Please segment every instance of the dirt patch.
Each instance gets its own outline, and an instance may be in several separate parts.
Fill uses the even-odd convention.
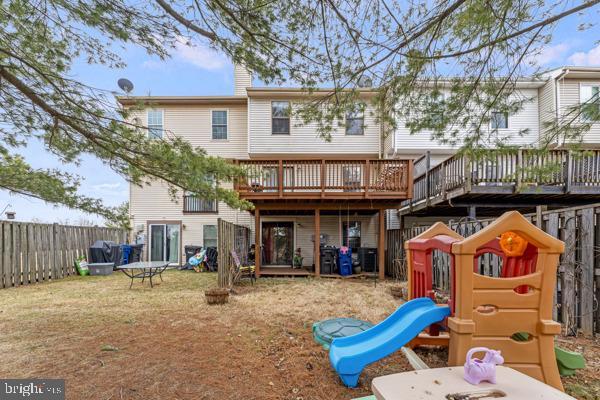
[[[312,340],[311,323],[328,318],[349,316],[375,322],[381,321],[401,303],[389,294],[389,284],[369,281],[294,279],[262,279],[253,286],[245,285],[237,289],[227,305],[209,306],[204,303],[203,289],[214,285],[215,275],[168,271],[165,275],[165,282],[151,289],[138,283],[129,291],[129,281],[122,275],[103,277],[71,278],[53,283],[0,291],[0,350],[2,357],[0,377],[38,377],[66,379],[68,399],[322,399],[350,399],[370,394],[370,382],[376,376],[411,370],[400,352],[368,367],[363,373],[356,389],[345,388],[331,369],[327,352]],[[431,367],[444,366],[447,355],[445,351],[418,349],[418,353]],[[591,372],[587,370],[581,376],[588,380],[597,379],[597,369]],[[594,348],[589,346],[585,356],[593,357]]]

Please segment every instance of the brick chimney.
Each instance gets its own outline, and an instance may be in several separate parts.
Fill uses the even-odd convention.
[[[252,87],[252,75],[248,69],[241,65],[235,63],[234,68],[234,95],[239,96],[246,96],[247,93],[245,88]]]

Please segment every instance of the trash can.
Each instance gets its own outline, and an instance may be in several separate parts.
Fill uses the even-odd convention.
[[[121,265],[129,264],[132,248],[130,245],[126,244],[122,244],[121,247]]]
[[[196,245],[187,245],[185,246],[184,247],[185,259],[185,263],[184,267],[190,267],[189,262],[190,257],[194,256],[196,253],[202,250],[202,246]]]
[[[343,247],[338,250],[337,258],[337,262],[339,270],[340,275],[345,276],[351,275],[353,271],[352,270],[352,253],[350,248],[346,247]]]
[[[141,261],[142,258],[143,244],[132,244],[130,245],[131,249],[131,252],[129,258],[129,263],[137,262]]]

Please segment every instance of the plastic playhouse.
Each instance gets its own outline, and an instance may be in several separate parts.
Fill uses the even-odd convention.
[[[554,346],[554,336],[560,333],[561,325],[552,320],[553,297],[560,254],[564,251],[564,243],[540,230],[517,212],[507,212],[494,222],[470,237],[464,238],[439,222],[420,235],[406,242],[409,280],[409,300],[383,321],[372,328],[352,336],[333,339],[330,348],[330,361],[344,383],[352,387],[357,385],[359,376],[365,366],[391,354],[405,345],[414,346],[428,344],[448,346],[449,352],[448,366],[463,366],[470,350],[477,347],[499,350],[506,365],[562,391]],[[434,303],[432,255],[434,250],[448,254],[450,261],[450,291],[447,305]],[[496,254],[502,261],[501,273],[496,277],[479,274],[479,257],[487,253]]]

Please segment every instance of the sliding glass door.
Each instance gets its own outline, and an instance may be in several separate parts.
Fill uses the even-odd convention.
[[[150,261],[167,261],[171,264],[179,264],[180,248],[181,239],[180,224],[149,224],[150,240],[149,244],[150,254]]]

